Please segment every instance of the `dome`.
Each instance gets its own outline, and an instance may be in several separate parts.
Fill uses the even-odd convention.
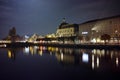
[[[59,27],[60,28],[62,28],[64,26],[68,24],[69,23],[63,22],[62,22]]]

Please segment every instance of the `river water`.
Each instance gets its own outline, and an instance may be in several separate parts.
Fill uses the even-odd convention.
[[[120,79],[120,50],[115,50],[117,49],[112,50],[96,49],[84,49],[76,48],[78,49],[70,48],[65,48],[53,47],[35,46],[29,46],[31,47],[17,48],[0,48],[0,80],[78,80],[115,80]]]

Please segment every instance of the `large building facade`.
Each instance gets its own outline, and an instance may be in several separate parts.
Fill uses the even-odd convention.
[[[76,37],[79,32],[79,25],[77,24],[69,24],[65,22],[62,22],[59,26],[56,32],[56,37],[57,37],[59,41],[63,41],[63,43],[74,43],[74,41]]]
[[[119,41],[120,33],[120,16],[115,16],[113,17],[112,17],[101,19],[94,20],[90,21],[80,24],[79,25],[79,36],[82,36],[83,38],[83,40],[81,41],[85,42],[89,42],[100,43],[105,41],[101,40],[101,36],[105,34],[111,35],[109,36],[111,37],[109,42],[117,42],[118,39]]]
[[[79,29],[78,24],[72,24],[62,23],[58,28],[56,32],[57,37],[67,37],[76,36],[76,34],[77,34]]]
[[[113,16],[115,17],[111,17],[100,19],[99,19],[88,21],[84,23],[78,24],[80,25],[76,24],[69,24],[64,21],[60,24],[55,34],[59,41],[60,37],[61,39],[61,40],[65,42],[65,41],[69,41],[70,44],[72,39],[73,44],[74,43],[80,44],[83,43],[106,43],[104,42],[111,43],[119,43],[120,41],[120,16]],[[106,39],[108,38],[108,37],[109,35],[109,38],[110,39]],[[104,39],[102,37],[104,36]],[[105,38],[106,40],[104,40]]]

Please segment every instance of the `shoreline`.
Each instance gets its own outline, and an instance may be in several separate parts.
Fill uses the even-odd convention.
[[[18,47],[22,47],[35,46],[46,46],[57,47],[70,48],[84,48],[87,49],[85,48],[90,49],[120,49],[120,45],[113,45],[105,44],[107,45],[103,44],[63,44],[49,43],[30,43],[26,42],[26,43],[17,42],[15,43],[0,43],[0,45],[7,45],[4,47],[14,47],[12,48]],[[1,48],[1,47],[0,46],[0,48]]]

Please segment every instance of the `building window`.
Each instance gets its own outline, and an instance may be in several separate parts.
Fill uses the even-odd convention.
[[[88,32],[82,32],[82,34],[88,34]]]

